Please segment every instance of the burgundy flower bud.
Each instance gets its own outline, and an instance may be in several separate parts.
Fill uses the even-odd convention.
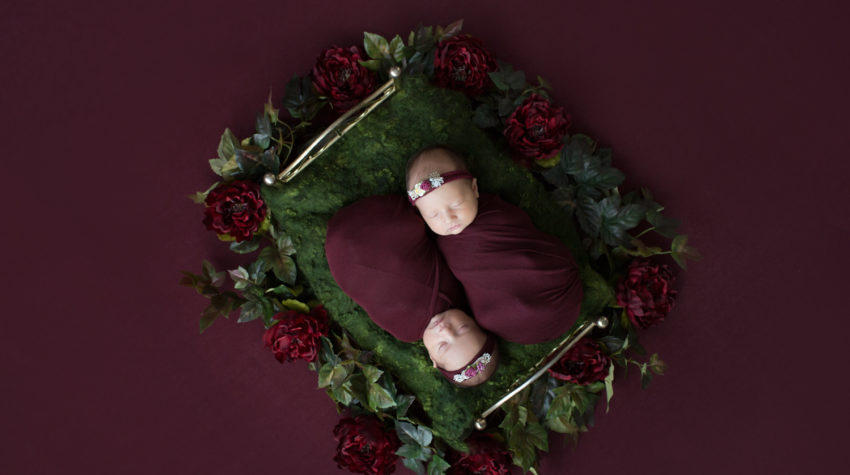
[[[468,454],[456,453],[450,458],[452,467],[447,470],[447,475],[479,474],[484,475],[509,475],[512,464],[512,459],[509,451],[489,434],[481,432],[475,432],[465,441],[470,450]]]

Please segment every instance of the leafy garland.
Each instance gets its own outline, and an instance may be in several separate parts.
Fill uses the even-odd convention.
[[[193,287],[211,302],[201,314],[200,331],[238,309],[240,323],[261,319],[265,328],[263,340],[280,362],[302,359],[318,374],[318,383],[349,416],[342,419],[333,432],[339,443],[336,463],[356,473],[392,473],[398,456],[406,467],[418,473],[462,473],[486,469],[493,473],[507,473],[510,462],[534,473],[539,451],[548,451],[548,429],[576,438],[592,425],[595,408],[604,390],[607,402],[613,397],[614,366],[638,366],[645,387],[665,366],[655,353],[645,361],[633,360],[632,353],[644,353],[636,331],[658,324],[670,310],[676,294],[671,269],[648,258],[668,254],[682,267],[700,256],[683,235],[675,234],[680,221],[662,215],[663,209],[645,188],[621,196],[618,187],[625,180],[623,173],[611,166],[611,151],[580,134],[569,135],[570,117],[550,102],[547,83],[538,76],[535,84],[528,84],[525,73],[495,60],[478,39],[461,33],[461,20],[446,27],[419,27],[404,40],[399,34],[389,40],[374,33],[364,33],[364,47],[330,48],[322,52],[310,74],[289,80],[282,104],[291,118],[283,119],[270,98],[256,120],[256,132],[241,141],[227,128],[209,165],[222,180],[190,198],[205,206],[205,224],[238,254],[258,253],[255,261],[228,271],[233,290],[225,289],[225,275],[204,260],[200,275],[185,271],[181,284]],[[417,417],[416,400],[375,364],[370,352],[359,349],[344,330],[333,324],[297,269],[292,240],[273,224],[259,193],[259,182],[266,173],[278,174],[297,148],[331,119],[371,93],[396,65],[408,76],[424,75],[437,85],[464,91],[477,103],[472,121],[507,143],[517,161],[528,167],[546,184],[555,200],[577,219],[594,268],[616,289],[617,304],[608,309],[611,328],[602,339],[583,339],[544,377],[507,403],[503,420],[494,432],[473,434],[462,447],[440,439]]]

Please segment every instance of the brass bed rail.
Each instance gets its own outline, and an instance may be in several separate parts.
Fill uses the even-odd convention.
[[[533,367],[538,369],[522,383],[522,377],[513,383],[513,388],[500,399],[481,414],[476,420],[474,424],[476,429],[481,430],[486,429],[486,417],[498,409],[504,404],[538,379],[552,366],[566,354],[566,352],[591,331],[595,328],[606,328],[609,322],[607,318],[603,316],[598,318],[594,321],[589,321],[584,323],[577,329],[569,335],[545,357],[540,360]]]
[[[370,95],[336,120],[319,135],[312,140],[303,151],[278,174],[268,173],[263,178],[265,184],[272,186],[277,180],[287,183],[291,180],[358,123],[400,88],[401,74],[401,69],[393,66],[389,71],[390,79]]]

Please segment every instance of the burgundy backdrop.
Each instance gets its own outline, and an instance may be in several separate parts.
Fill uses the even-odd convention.
[[[685,7],[682,2],[511,2],[439,0],[413,2],[124,1],[61,2],[6,0],[0,10],[0,90],[2,95],[4,292],[5,310],[0,321],[0,359],[3,415],[0,427],[0,472],[11,474],[72,473],[180,474],[335,473],[333,427],[339,417],[304,363],[279,365],[261,344],[261,325],[220,321],[199,337],[196,320],[206,301],[178,283],[180,270],[198,270],[203,257],[213,257],[219,268],[238,262],[201,224],[202,210],[185,197],[216,179],[207,166],[225,126],[244,137],[271,89],[278,101],[291,74],[307,72],[322,47],[360,43],[364,29],[387,35],[408,32],[418,24],[446,24],[458,18],[499,57],[554,84],[554,98],[575,117],[574,127],[615,148],[615,162],[634,184],[650,186],[706,257],[681,276],[678,306],[665,324],[644,334],[644,344],[669,362],[669,372],[641,391],[635,371],[617,381],[612,406],[575,448],[554,437],[541,473],[802,473],[838,467],[847,427],[845,356],[850,225],[842,186],[848,177],[848,12],[841,2],[808,2],[804,5],[727,1]]]

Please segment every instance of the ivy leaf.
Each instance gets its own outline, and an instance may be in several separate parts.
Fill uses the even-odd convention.
[[[551,90],[551,86],[542,76],[538,75],[537,78],[538,84],[540,88]]]
[[[508,117],[515,108],[513,101],[508,97],[503,97],[498,100],[497,104],[498,114],[501,117]]]
[[[663,216],[660,212],[655,209],[649,209],[646,214],[646,219],[651,225],[655,227],[655,231],[665,237],[672,238],[675,236],[675,231],[681,223],[681,221],[676,219]]]
[[[654,373],[658,375],[664,375],[667,367],[665,362],[661,360],[658,354],[654,352],[650,357],[648,364],[649,369]]]
[[[428,428],[401,421],[396,421],[396,431],[401,441],[406,444],[414,444],[426,447],[430,444],[433,439],[433,434]]]
[[[273,147],[266,150],[261,154],[260,158],[260,162],[263,167],[269,171],[275,174],[279,173],[280,169],[280,160]]]
[[[253,252],[257,250],[262,240],[257,236],[255,236],[250,240],[239,242],[235,241],[230,244],[230,250],[236,253],[241,254],[245,254]]]
[[[446,462],[443,458],[436,454],[434,454],[428,464],[427,469],[427,475],[442,475],[450,468],[450,464]]]
[[[292,79],[286,85],[283,104],[293,118],[300,119],[307,121],[313,118],[323,104],[314,93],[312,83],[309,77],[301,77],[294,75]]]
[[[580,226],[585,233],[592,238],[599,236],[600,228],[602,221],[602,210],[599,204],[593,198],[586,196],[579,196],[577,200],[577,216]]]
[[[290,256],[296,253],[295,248],[290,237],[285,235],[280,235],[275,240],[278,251],[280,255]]]
[[[613,195],[600,201],[601,213],[600,235],[605,243],[611,246],[615,246],[622,245],[629,242],[630,237],[627,239],[626,231],[636,226],[644,218],[644,208],[638,205],[626,205],[619,209],[619,200],[617,196]]]
[[[269,246],[261,250],[257,260],[264,262],[273,272],[278,279],[287,284],[292,285],[296,282],[297,272],[296,267],[293,259],[286,255],[281,255],[277,248]]]
[[[396,399],[397,408],[396,413],[396,418],[398,419],[404,417],[414,401],[415,401],[415,397],[411,395],[399,395]]]
[[[362,370],[367,380],[371,383],[377,382],[380,377],[383,373],[383,371],[372,365],[363,365]]]
[[[415,458],[409,458],[402,456],[402,462],[405,467],[414,472],[420,475],[424,474],[424,468],[423,463]],[[400,452],[396,452],[397,454]]]
[[[673,258],[680,267],[686,270],[687,261],[688,259],[693,260],[698,260],[702,257],[697,249],[687,244],[688,239],[686,235],[676,235],[673,239],[671,245],[671,253]]]
[[[368,407],[373,410],[384,409],[394,407],[395,403],[389,391],[377,383],[368,383]]]
[[[653,375],[647,368],[647,366],[644,362],[644,364],[640,365],[641,379],[641,388],[646,389],[652,381]]]
[[[334,400],[339,403],[345,406],[349,406],[353,400],[353,396],[350,383],[346,383],[339,387],[331,389],[329,393]]]
[[[374,33],[364,32],[364,47],[368,56],[373,59],[380,59],[390,54],[390,49],[388,41],[382,36]]]
[[[217,182],[212,185],[206,190],[202,192],[197,192],[191,195],[189,195],[189,199],[193,201],[194,203],[199,204],[204,204],[207,197],[210,192],[220,184]]]

